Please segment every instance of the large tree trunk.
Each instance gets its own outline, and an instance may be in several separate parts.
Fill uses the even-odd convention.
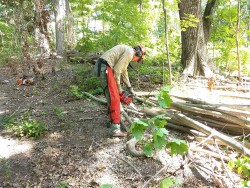
[[[56,24],[55,22],[56,32],[56,48],[57,54],[62,55],[64,54],[65,50],[65,39],[64,35],[65,31],[65,24],[66,6],[66,1],[68,0],[52,0],[53,6],[54,6],[55,16]]]
[[[181,32],[182,49],[182,53],[181,60],[183,67],[184,67],[183,76],[199,76],[199,75],[207,77],[211,77],[213,73],[212,72],[208,65],[208,57],[207,42],[209,37],[211,22],[208,21],[207,15],[210,15],[211,12],[216,0],[210,1],[205,9],[207,10],[205,20],[203,19],[202,15],[201,4],[201,0],[196,0],[188,1],[182,0],[179,4],[179,15],[182,22],[187,15],[194,15],[199,21],[196,27],[189,27],[184,31]],[[203,25],[204,20],[205,24]]]
[[[68,0],[66,0],[66,9],[67,25],[67,50],[70,50],[70,52],[73,48],[74,42],[75,44],[75,38],[74,27],[73,23],[74,25],[74,19],[73,14],[71,9],[70,4]]]
[[[47,24],[49,23],[49,12],[45,8],[46,3],[45,0],[35,0],[34,3],[35,7],[35,11],[36,29],[36,35],[38,46],[40,49],[41,54],[39,55],[43,56],[45,54],[50,55],[51,51],[51,49],[50,47],[52,46],[51,42],[51,38],[50,33],[49,33]]]

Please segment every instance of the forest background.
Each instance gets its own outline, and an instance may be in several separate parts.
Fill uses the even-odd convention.
[[[177,80],[182,74],[190,76],[204,75],[211,78],[212,72],[224,71],[228,75],[234,73],[241,79],[241,74],[249,76],[249,16],[249,4],[248,0],[234,1],[223,0],[195,1],[191,2],[187,1],[141,1],[131,0],[116,2],[116,1],[80,0],[26,1],[1,1],[0,7],[1,17],[0,33],[1,41],[1,63],[21,64],[53,54],[63,55],[75,51],[85,54],[91,52],[103,52],[117,44],[126,44],[132,46],[143,44],[147,49],[147,55],[145,61],[145,66],[140,67],[140,73],[148,73],[160,76],[163,82],[171,83],[172,79]],[[149,63],[154,69],[148,68]]]
[[[50,1],[42,0],[29,1],[25,0],[15,1],[0,0],[0,7],[0,63],[2,67],[8,66],[12,71],[14,77],[26,75],[42,74],[42,80],[46,73],[44,67],[52,58],[52,73],[56,71],[53,60],[61,60],[70,64],[77,75],[75,85],[70,85],[70,92],[80,99],[84,90],[94,95],[103,93],[97,86],[96,79],[92,79],[89,62],[93,65],[93,61],[102,53],[117,44],[126,44],[132,46],[143,44],[146,48],[147,54],[141,66],[135,66],[136,71],[129,72],[131,79],[136,79],[135,74],[144,75],[149,85],[143,88],[146,92],[149,86],[164,85],[173,85],[181,81],[187,81],[189,77],[201,79],[213,78],[217,80],[225,80],[230,79],[240,85],[247,80],[250,75],[250,52],[249,48],[250,28],[250,2],[246,0],[207,0],[182,1],[132,0],[119,1],[107,0],[54,0]],[[62,122],[63,112],[61,107],[55,107],[53,112]],[[42,85],[37,76],[34,81]],[[249,178],[249,168],[245,177]],[[33,134],[40,134],[38,129]],[[1,124],[6,119],[1,119]],[[46,103],[41,100],[43,105]]]

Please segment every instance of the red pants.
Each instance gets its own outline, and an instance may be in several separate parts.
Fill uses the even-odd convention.
[[[109,106],[110,114],[111,123],[116,124],[120,124],[120,98],[119,93],[116,82],[114,78],[113,72],[111,68],[108,65],[107,67],[107,81],[110,97],[110,102]]]

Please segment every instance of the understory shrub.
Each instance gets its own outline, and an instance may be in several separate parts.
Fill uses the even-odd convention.
[[[12,115],[13,116],[8,116],[4,117],[1,121],[1,125],[2,123],[4,127],[12,130],[16,136],[21,137],[25,136],[30,137],[37,138],[44,134],[47,129],[45,125],[35,119],[31,118],[31,116],[27,113],[24,114],[20,116],[20,117]]]

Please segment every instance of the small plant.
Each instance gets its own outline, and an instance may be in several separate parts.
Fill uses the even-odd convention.
[[[152,156],[154,150],[161,149],[165,147],[171,149],[171,155],[177,154],[181,154],[182,155],[186,152],[188,151],[188,147],[185,142],[186,141],[176,139],[170,142],[166,140],[166,138],[169,132],[164,128],[166,124],[165,115],[159,115],[157,116],[152,118],[147,121],[142,121],[140,120],[134,121],[130,128],[130,131],[137,140],[141,140],[143,143],[143,151],[146,156]],[[148,138],[143,141],[142,140],[142,136],[144,135],[145,131],[149,131],[152,132],[152,138]]]
[[[31,137],[37,138],[41,136],[46,130],[46,128],[44,124],[39,122],[36,120],[31,118],[29,114],[28,113],[24,113],[20,118],[14,116],[6,117],[5,118],[3,125],[7,128],[9,128],[14,131],[14,134],[20,137],[26,136]]]
[[[165,86],[161,88],[160,91],[160,92],[158,96],[158,101],[159,105],[163,108],[166,108],[170,106],[172,101],[172,100],[169,95],[169,93],[172,88],[172,86]]]
[[[7,179],[9,179],[11,174],[10,169],[10,165],[8,160],[7,159],[3,159],[0,164],[2,171],[1,169],[3,176]]]
[[[152,156],[154,150],[159,150],[165,147],[171,149],[171,155],[178,154],[182,155],[186,152],[188,151],[188,147],[184,140],[175,139],[171,141],[169,141],[166,139],[169,132],[165,129],[165,127],[167,123],[165,115],[159,115],[152,118],[147,121],[143,121],[139,120],[134,121],[130,128],[130,131],[132,134],[136,139],[141,141],[143,145],[143,151],[146,156]],[[170,90],[173,87],[169,86],[168,86],[161,88],[160,95],[159,93],[158,99],[160,106],[165,107],[171,106],[170,105],[172,101],[168,94]],[[152,134],[152,138],[148,137],[143,142],[142,138],[146,131],[147,131]]]
[[[71,85],[71,91],[75,97],[81,98],[83,97],[82,92],[85,91],[90,93],[94,95],[97,94],[101,94],[103,91],[101,87],[99,78],[95,76],[93,72],[91,67],[87,65],[82,65],[80,66],[76,65],[75,67],[74,65],[74,70],[76,73],[76,85],[72,87]]]
[[[61,119],[63,115],[62,110],[60,107],[56,107],[54,110],[55,115],[60,119]]]
[[[68,186],[68,182],[64,181],[61,181],[58,187],[56,188],[67,188]]]
[[[247,156],[243,156],[245,157],[241,157],[236,159],[230,159],[228,164],[229,168],[230,169],[235,171],[240,175],[242,179],[242,183],[244,186],[245,187],[250,187],[250,160]]]
[[[181,184],[181,180],[172,178],[168,178],[164,179],[162,182],[161,180],[160,187],[161,188],[169,188],[170,186],[177,185]]]
[[[75,85],[71,85],[70,88],[70,90],[73,95],[74,96],[78,98],[82,98],[83,96],[83,95],[80,91],[78,86]]]

